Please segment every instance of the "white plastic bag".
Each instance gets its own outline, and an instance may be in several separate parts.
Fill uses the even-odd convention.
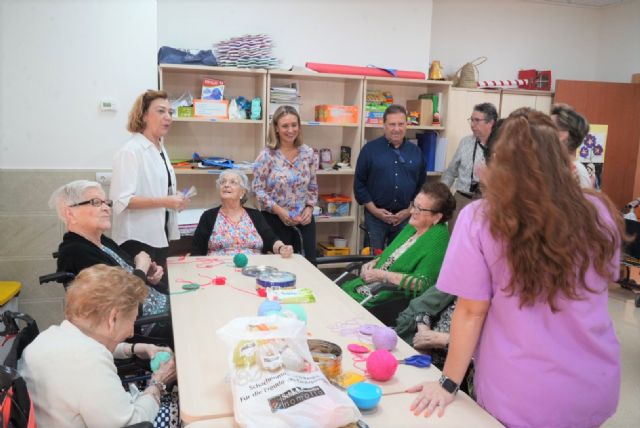
[[[300,321],[272,315],[267,317],[254,317],[236,318],[217,331],[229,346],[228,360],[234,404],[235,419],[242,427],[289,427],[330,428],[340,427],[356,421],[360,418],[360,413],[350,398],[330,383],[313,361],[307,345],[305,324]]]

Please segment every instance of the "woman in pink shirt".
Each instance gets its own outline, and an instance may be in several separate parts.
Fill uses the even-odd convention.
[[[521,109],[511,114],[502,127],[483,181],[485,199],[472,203],[460,213],[437,284],[439,290],[459,296],[452,323],[448,356],[439,382],[429,382],[411,387],[408,392],[419,392],[411,407],[413,413],[429,415],[435,411],[441,415],[452,400],[475,352],[475,389],[478,403],[502,423],[510,427],[594,427],[600,425],[615,412],[619,397],[620,377],[620,349],[607,308],[607,284],[617,278],[623,229],[621,218],[605,195],[581,190],[572,174],[567,149],[559,143],[557,127],[547,115],[528,109]]]

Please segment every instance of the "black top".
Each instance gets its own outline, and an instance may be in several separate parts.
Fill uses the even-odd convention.
[[[58,272],[68,272],[77,276],[82,269],[98,264],[104,264],[110,266],[120,267],[116,260],[114,259],[93,243],[80,235],[73,232],[67,232],[63,237],[63,241],[59,246],[58,251],[57,268]],[[124,251],[112,240],[102,234],[101,239],[101,243],[113,251],[127,263],[134,268],[133,260],[130,255]],[[134,269],[133,273],[147,283],[146,273],[139,269]]]
[[[191,252],[192,256],[208,255],[208,242],[212,234],[220,208],[220,206],[208,210],[203,213],[193,236]],[[258,210],[244,207],[245,210],[249,216],[255,228],[263,241],[263,246],[262,253],[265,254],[273,249],[275,242],[280,240],[267,223],[262,214]]]

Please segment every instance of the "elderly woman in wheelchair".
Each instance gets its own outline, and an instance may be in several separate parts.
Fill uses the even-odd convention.
[[[38,425],[45,427],[79,427],[92,426],[119,427],[144,421],[153,422],[159,414],[161,397],[165,390],[165,385],[176,378],[175,363],[172,355],[152,375],[148,387],[138,394],[130,394],[124,390],[114,364],[114,358],[125,358],[135,355],[144,359],[152,359],[160,350],[171,353],[170,349],[142,343],[132,344],[122,342],[133,334],[133,325],[138,313],[138,307],[146,298],[148,289],[142,280],[120,268],[103,265],[96,265],[82,271],[68,288],[66,296],[65,321],[44,331],[26,348],[17,368],[25,380],[33,401]]]
[[[104,191],[99,183],[85,180],[77,180],[62,186],[53,192],[49,202],[50,207],[56,209],[59,217],[65,225],[67,230],[58,249],[58,259],[57,266],[58,272],[67,272],[76,275],[85,268],[98,264],[121,267],[145,281],[148,287],[148,296],[142,304],[141,315],[148,316],[169,313],[169,298],[157,289],[163,274],[163,268],[152,261],[147,253],[141,252],[133,257],[120,248],[116,243],[103,234],[111,227],[111,211],[112,201],[106,199]],[[170,323],[149,324],[141,330],[141,335],[167,339],[162,343],[172,343],[172,335]]]
[[[449,234],[446,223],[455,209],[455,201],[448,187],[442,183],[426,183],[411,204],[411,215],[408,224],[383,252],[379,257],[364,265],[359,276],[341,285],[342,289],[358,301],[385,324],[390,325],[394,324],[399,312],[406,308],[411,298],[415,298],[435,284],[449,240]]]

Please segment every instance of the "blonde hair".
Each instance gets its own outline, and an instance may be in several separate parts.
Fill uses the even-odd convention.
[[[298,135],[293,146],[298,147],[303,144],[303,139],[300,115],[294,107],[285,105],[279,107],[274,113],[270,123],[267,141],[267,147],[271,149],[278,149],[280,146],[280,141],[276,129],[279,120],[286,115],[292,115],[296,117],[299,126]]]
[[[66,221],[63,215],[63,207],[68,206],[82,202],[85,200],[85,192],[89,189],[98,189],[104,192],[104,191],[100,183],[94,181],[84,180],[75,180],[56,189],[52,194],[49,200],[48,204],[51,209],[55,209],[60,219],[66,224]]]
[[[168,100],[168,96],[167,92],[158,90],[148,90],[137,97],[129,113],[127,127],[127,131],[134,133],[142,133],[146,126],[143,120],[144,115],[148,110],[151,103],[157,99],[163,99]]]
[[[148,289],[144,282],[139,278],[119,267],[112,267],[102,264],[98,264],[82,270],[67,289],[65,315],[66,319],[71,321],[75,319],[84,319],[96,325],[108,318],[110,311],[114,309],[125,312],[134,310],[147,299]]]

